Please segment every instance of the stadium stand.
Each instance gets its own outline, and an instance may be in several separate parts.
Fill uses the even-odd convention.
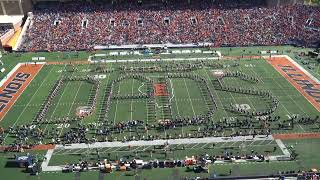
[[[320,28],[311,28],[319,23],[317,21],[320,17],[320,7],[300,5],[288,5],[276,7],[266,7],[263,1],[240,1],[236,4],[229,1],[218,0],[214,2],[205,0],[194,2],[190,4],[186,1],[174,1],[160,4],[155,2],[142,4],[129,1],[120,4],[68,3],[59,3],[48,6],[39,6],[34,10],[31,24],[24,37],[22,45],[18,50],[25,51],[90,50],[97,45],[109,45],[171,43],[179,44],[188,43],[211,42],[217,47],[224,46],[274,45],[280,45],[291,44],[305,46],[312,46],[320,40]]]
[[[11,28],[9,27],[0,27],[0,36],[2,36],[8,32]]]

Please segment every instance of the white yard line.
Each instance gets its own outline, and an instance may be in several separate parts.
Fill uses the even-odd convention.
[[[55,150],[54,154],[58,154],[65,149],[63,148],[59,149],[55,149]]]
[[[174,97],[176,102],[178,100],[176,99],[173,86],[172,79],[170,78],[169,80],[170,84],[172,97],[169,99],[170,104],[172,100]]]
[[[43,81],[33,94],[31,97],[31,98],[28,103],[24,108],[23,110],[18,117],[12,126],[13,127],[15,127],[16,124],[20,119],[29,105],[31,101],[32,101],[35,96],[36,98],[36,95],[42,86],[43,83],[47,81],[44,80],[46,79],[50,76],[49,75],[54,67],[53,67],[46,76]],[[6,138],[8,137],[9,133],[7,133],[3,141],[5,142]],[[41,69],[40,71],[37,73],[40,73]],[[30,84],[32,81],[31,79],[31,81]]]
[[[81,81],[76,93],[76,94],[72,102],[72,104],[67,115],[68,117],[70,115],[71,111],[77,97],[81,87],[84,81]],[[90,64],[89,63],[88,67],[85,68],[89,68]]]
[[[114,149],[115,150],[109,151],[109,153],[116,152],[122,148],[123,147],[118,147]]]
[[[289,156],[291,155],[287,148],[286,147],[280,139],[277,139],[275,140],[277,144],[280,148],[282,151],[284,155]]]
[[[62,93],[58,100],[58,101],[49,119],[49,123],[50,122],[54,115],[58,107],[63,96],[66,91],[67,87],[70,83],[70,81],[68,81],[64,88]],[[47,123],[44,129],[44,133],[45,132],[49,124]],[[73,73],[73,71],[71,75],[72,77]],[[63,75],[61,74],[59,78]]]
[[[80,89],[83,83],[83,82],[82,80],[77,90],[76,94],[70,107],[69,111],[67,115],[67,117],[70,115],[72,108],[76,99]],[[59,134],[59,138],[60,137],[64,129],[64,127],[63,125]]]
[[[178,115],[180,118],[180,113],[176,97],[174,91],[172,80],[171,78],[170,81],[169,80],[171,88],[172,92],[171,90],[172,95],[171,99],[169,100],[170,104],[173,97],[175,101],[175,102]],[[184,128],[182,124],[181,131],[183,137],[184,135]]]
[[[255,112],[257,112],[257,111],[254,105],[250,99],[249,97],[248,99],[248,95],[244,94],[244,95],[249,102]],[[239,65],[239,70],[242,71],[242,70]],[[241,88],[241,85],[240,86]]]
[[[111,72],[110,74],[109,72],[108,77],[106,82],[108,85],[109,81]],[[112,66],[112,64],[110,64],[109,68],[113,67]],[[96,102],[98,107],[99,104],[98,101]],[[103,88],[101,88],[100,90],[101,92]],[[111,106],[111,101],[110,104]],[[97,100],[98,100],[98,99],[97,98]],[[101,113],[101,110],[100,111]],[[82,121],[81,120],[81,122],[82,122]]]
[[[216,90],[211,91],[215,94],[215,99],[213,100],[218,101],[219,101],[221,105],[222,111],[225,113],[226,117],[230,117],[229,116],[226,110],[223,109],[223,107],[224,107],[220,97],[219,97],[217,92],[216,91]],[[212,80],[209,75],[209,74],[206,69],[203,69],[203,72],[204,70],[206,75],[208,79],[208,80]],[[195,74],[194,71],[193,74]]]
[[[72,108],[76,99],[81,87],[83,83],[83,81],[81,81],[76,93],[74,97],[69,110],[67,116],[69,116],[72,110]]]
[[[202,149],[210,143],[206,143],[200,147]]]
[[[269,145],[275,141],[272,140],[270,141],[268,141],[270,142],[265,145]]]
[[[224,142],[218,147],[221,148],[227,143],[229,142]]]
[[[148,105],[149,99],[147,99],[145,100],[146,106],[145,105],[146,111],[146,124],[149,124],[149,110]],[[149,135],[149,129],[147,129],[147,138]],[[143,64],[146,65],[146,62]],[[153,87],[153,84],[150,85]],[[148,87],[145,88],[148,89]],[[143,84],[144,86],[144,83]]]
[[[235,98],[234,97],[231,92],[228,92],[231,97],[233,100],[236,105],[237,103],[237,102]],[[221,84],[225,84],[224,83],[222,79]]]
[[[103,153],[110,152],[110,149],[112,149],[112,147],[107,147],[103,152]]]
[[[190,148],[193,149],[197,146],[198,146],[198,143],[196,143]]]
[[[285,92],[285,91],[279,83],[274,79],[273,80],[277,85],[283,92],[284,94]],[[290,95],[288,95],[291,100],[295,103],[297,107],[301,110],[306,114],[301,108],[298,104],[297,105],[295,101],[295,100],[290,97]],[[292,116],[291,115],[291,114],[285,106],[280,102],[281,106],[284,107],[285,110],[287,111],[288,115]],[[298,124],[300,128],[301,128],[303,132],[306,132],[302,127],[300,124]]]
[[[116,103],[116,109],[115,110],[113,123],[115,126],[117,116],[118,104],[119,100],[117,98]],[[119,87],[117,93],[117,97],[120,93],[121,82],[121,80],[118,84]]]
[[[130,108],[130,118],[132,122],[133,119],[133,99],[131,99]],[[134,82],[134,78],[132,81],[131,95],[132,96],[133,96],[133,92]],[[131,135],[131,130],[130,133]]]
[[[256,145],[262,145],[265,141],[266,140],[263,140],[261,141]]]
[[[231,147],[234,146],[235,143],[236,145],[237,141],[236,141],[234,142],[230,145]]]
[[[284,57],[293,64],[307,76],[318,84],[320,84],[320,81],[306,70],[299,64],[292,59],[292,58],[287,55],[275,55],[271,57]],[[312,104],[309,100],[305,95],[300,93],[303,97],[304,96],[307,101],[311,104]],[[263,56],[264,58],[268,58],[268,56]],[[279,72],[278,72],[278,73],[282,74]],[[282,77],[286,78],[283,76],[282,76]],[[296,88],[295,88],[296,90],[298,89]],[[292,85],[291,82],[290,84]],[[292,99],[290,96],[289,97]],[[300,108],[299,105],[298,107]]]
[[[251,144],[254,144],[255,141],[253,141],[248,145],[246,146],[255,146]]]
[[[79,149],[75,151],[73,151],[73,154],[76,154],[83,150],[84,149]]]
[[[138,87],[138,90],[141,94],[145,95],[147,93],[142,92],[141,89],[144,85],[144,82],[142,82],[142,85]]]
[[[183,78],[186,90],[189,98],[190,104],[191,105],[194,116],[196,115],[193,104],[191,98],[189,91],[189,90],[186,83],[185,78]]]
[[[279,96],[282,97],[289,97],[302,112],[306,115],[308,114],[303,110],[304,109],[299,106],[301,105],[298,105],[296,101],[293,99],[291,95],[286,95],[288,96]],[[284,90],[280,84],[278,83],[274,77],[269,77],[274,81],[275,81],[282,91],[284,92]],[[289,115],[291,114],[284,105],[280,102],[280,103],[285,109],[288,113]],[[303,132],[306,132],[303,127],[299,124],[298,124],[300,128],[301,128]],[[260,80],[264,83],[262,80],[262,79]],[[290,61],[290,60],[288,57],[289,61]],[[259,78],[258,75],[257,78]],[[299,68],[302,66],[298,67]],[[252,71],[255,73],[253,70]],[[278,95],[277,97],[279,97]]]
[[[258,135],[254,138],[251,136],[236,136],[232,138],[222,137],[214,137],[196,138],[192,138],[172,139],[166,140],[162,139],[158,140],[146,141],[140,140],[142,141],[132,141],[124,142],[120,141],[106,142],[98,142],[91,144],[90,143],[90,148],[114,147],[142,146],[146,146],[163,145],[166,143],[169,143],[169,145],[186,144],[190,144],[193,146],[198,143],[224,143],[222,144],[229,142],[248,142],[264,140],[274,140],[272,136],[271,135],[266,137],[265,135]],[[56,145],[56,149],[59,149],[63,147],[65,149],[71,149],[88,148],[88,145],[84,143],[79,143],[81,144],[71,144],[67,146],[60,145]]]

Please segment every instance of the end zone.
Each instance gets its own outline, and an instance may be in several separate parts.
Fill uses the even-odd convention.
[[[292,133],[288,134],[274,134],[272,135],[274,139],[280,139],[284,140],[289,139],[315,139],[320,138],[320,133]]]
[[[302,67],[287,56],[273,56],[271,57],[265,57],[268,62],[288,81],[318,110],[320,113],[320,85],[318,80],[309,73]]]
[[[23,92],[37,74],[41,69],[43,67],[43,63],[39,64],[24,63],[20,63],[13,69],[12,74],[10,71],[10,76],[4,80],[2,85],[0,88],[0,120],[4,119],[3,118],[10,109],[15,102]]]

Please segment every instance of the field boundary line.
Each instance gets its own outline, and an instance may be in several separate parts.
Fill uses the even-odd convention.
[[[184,80],[184,82],[188,96],[192,109],[194,116],[196,116],[196,115],[193,104],[191,98],[189,91],[189,89],[186,82],[185,78],[183,78]]]
[[[280,148],[284,155],[288,156],[292,155],[290,153],[284,144],[281,139],[277,139],[275,140],[277,144]]]
[[[6,105],[2,110],[0,113],[0,121],[2,120],[14,105],[19,98],[23,93],[28,86],[33,80],[35,78],[42,68],[44,64],[33,65],[30,63],[21,63],[21,64],[11,75],[2,85],[0,88],[0,91],[2,91],[7,88],[3,86],[7,86],[17,77],[15,77],[18,73],[23,73],[24,75],[29,74],[30,77],[31,75],[31,78],[28,78],[28,77],[24,79],[23,83],[20,84],[21,87],[16,90],[15,94],[13,94],[6,104]],[[38,69],[31,71],[29,66],[28,68],[27,65],[33,66],[37,66]],[[15,125],[18,119],[17,119],[14,124],[13,126]],[[19,72],[19,69],[22,69],[21,72]],[[21,66],[23,64],[26,66]]]
[[[199,142],[204,143],[221,143],[236,142],[234,141],[241,142],[248,142],[264,140],[274,140],[274,137],[270,135],[268,136],[262,135],[258,135],[253,138],[253,136],[236,136],[232,138],[228,137],[212,137],[196,138],[192,138],[170,139],[168,140],[164,139],[148,141],[146,140],[133,141],[121,142],[123,141],[103,142],[97,142],[90,144],[80,143],[64,145],[57,145],[56,144],[55,149],[69,149],[90,148],[97,148],[114,147],[143,146],[164,145],[165,143],[169,143],[170,145],[187,144],[199,144]]]
[[[113,125],[115,125],[117,116],[118,107],[118,103],[119,99],[117,97],[116,104],[113,120]],[[122,81],[121,80],[118,84],[119,87],[117,92],[117,96],[121,93],[121,89],[120,91]],[[112,102],[111,104],[113,104]]]
[[[0,88],[11,76],[18,70],[22,63],[18,63],[4,78],[0,81]]]
[[[269,58],[265,58],[268,63],[272,65],[274,69],[275,69],[298,91],[300,92],[300,94],[304,96],[307,101],[317,110],[320,111],[320,102],[319,104],[320,99],[317,99],[317,96],[313,95],[314,92],[316,94],[320,92],[314,90],[320,87],[320,85],[319,81],[302,67],[291,59],[290,57],[288,60],[288,56],[276,56]]]
[[[310,73],[303,67],[291,58],[290,56],[286,55],[278,55],[279,57],[282,56],[286,58],[293,64],[296,66],[303,72],[313,80],[317,83],[320,84],[320,81]]]

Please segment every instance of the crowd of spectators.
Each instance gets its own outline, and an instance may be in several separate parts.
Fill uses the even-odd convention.
[[[10,29],[14,29],[12,27],[8,26],[0,26],[0,37],[1,37],[6,34],[6,33],[10,31]]]
[[[168,43],[189,43],[210,42],[217,46],[278,45],[297,43],[306,46],[312,45],[320,41],[320,27],[317,22],[320,18],[320,7],[307,6],[303,5],[289,5],[277,7],[267,7],[259,3],[254,5],[242,4],[235,5],[234,3],[229,5],[211,1],[202,0],[188,4],[188,1],[176,1],[169,3],[154,3],[142,4],[130,2],[118,4],[91,4],[93,3],[63,4],[54,5],[44,8],[38,8],[34,10],[31,24],[24,38],[24,41],[20,49],[29,51],[46,50],[52,51],[61,50],[72,50],[91,49],[96,45],[104,45],[143,44]]]

